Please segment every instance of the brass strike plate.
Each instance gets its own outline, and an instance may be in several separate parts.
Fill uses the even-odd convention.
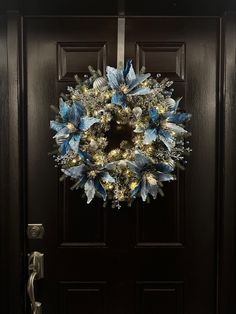
[[[29,239],[42,239],[44,235],[45,232],[44,228],[42,224],[28,224],[27,229],[27,234]]]

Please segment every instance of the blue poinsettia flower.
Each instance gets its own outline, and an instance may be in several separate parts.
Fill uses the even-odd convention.
[[[107,72],[108,83],[115,92],[111,99],[111,103],[115,104],[120,105],[124,108],[126,105],[126,96],[132,96],[145,95],[151,92],[151,89],[138,86],[151,75],[148,73],[146,74],[136,75],[133,68],[131,59],[126,64],[125,70],[120,69],[116,69],[112,67],[108,66],[106,70]]]
[[[157,139],[163,142],[166,147],[167,147],[170,152],[175,145],[175,139],[174,135],[177,135],[187,133],[187,131],[180,125],[190,119],[191,114],[187,113],[183,113],[177,112],[178,106],[181,99],[178,99],[173,105],[169,106],[168,110],[165,114],[160,115],[157,108],[153,107],[149,108],[149,115],[150,119],[148,127],[144,130],[144,144],[150,144]]]
[[[91,158],[88,158],[88,154],[83,164],[66,169],[62,169],[65,175],[69,176],[76,180],[76,182],[72,188],[73,189],[78,189],[79,187],[83,187],[87,198],[87,205],[91,202],[94,197],[96,192],[102,197],[105,202],[107,195],[106,191],[103,186],[102,182],[115,182],[115,180],[109,173],[106,168],[99,168],[91,162]]]
[[[89,129],[94,123],[99,122],[99,119],[91,117],[85,116],[85,109],[83,105],[79,102],[75,102],[71,105],[65,102],[60,97],[60,109],[59,113],[62,120],[62,122],[54,121],[50,121],[50,127],[57,132],[54,137],[59,146],[59,150],[62,155],[66,154],[69,150],[73,150],[74,152],[78,153],[79,146],[80,140],[80,133]]]
[[[171,173],[174,169],[171,163],[163,163],[163,162],[155,164],[152,160],[137,150],[135,153],[135,161],[126,161],[127,166],[129,167],[131,171],[135,173],[135,174],[138,179],[138,183],[131,192],[131,197],[134,199],[139,192],[143,201],[147,201],[146,200],[149,193],[155,199],[158,193],[163,195],[162,188],[162,182],[165,181],[175,180],[175,176]]]

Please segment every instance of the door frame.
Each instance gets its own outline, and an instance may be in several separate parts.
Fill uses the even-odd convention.
[[[27,269],[26,208],[27,191],[26,186],[27,164],[26,111],[24,98],[26,94],[24,86],[23,68],[24,58],[23,35],[24,17],[17,12],[13,12],[0,16],[0,65],[1,72],[0,95],[0,114],[1,118],[0,131],[0,140],[2,148],[0,152],[0,171],[1,175],[0,204],[0,265],[2,293],[1,310],[5,313],[26,314],[27,297],[26,292]],[[236,302],[234,298],[236,291],[236,237],[236,198],[234,188],[236,184],[236,176],[234,176],[234,160],[236,160],[236,112],[235,106],[236,98],[236,76],[235,72],[236,64],[236,12],[229,12],[220,18],[220,36],[219,59],[221,63],[219,67],[219,81],[217,87],[219,91],[219,106],[217,110],[217,167],[216,171],[217,177],[217,219],[216,223],[217,229],[217,241],[216,254],[217,258],[216,285],[216,314],[226,314],[236,312]]]
[[[25,261],[26,257],[25,216],[24,190],[25,170],[23,169],[25,162],[23,161],[24,143],[25,139],[22,126],[24,125],[23,113],[26,111],[22,109],[24,103],[22,98],[23,90],[21,64],[21,44],[22,18],[17,11],[12,11],[0,16],[0,50],[2,57],[0,61],[1,77],[2,84],[0,84],[1,114],[0,138],[2,148],[0,151],[0,167],[1,175],[0,198],[0,226],[1,232],[0,241],[1,279],[1,291],[3,291],[1,298],[2,309],[3,313],[12,313],[21,314],[25,313],[26,293],[25,284],[26,280]]]

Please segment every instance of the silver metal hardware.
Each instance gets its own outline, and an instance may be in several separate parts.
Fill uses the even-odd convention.
[[[27,234],[29,239],[42,239],[44,235],[44,228],[42,224],[28,224],[27,230]]]
[[[32,314],[42,314],[42,304],[39,302],[35,301],[35,296],[34,281],[37,280],[44,278],[44,254],[36,251],[28,255],[28,265],[29,277],[27,286],[27,290],[31,303]]]
[[[125,18],[123,17],[119,17],[118,20],[118,26],[117,43],[117,67],[122,67],[124,66],[125,48]]]

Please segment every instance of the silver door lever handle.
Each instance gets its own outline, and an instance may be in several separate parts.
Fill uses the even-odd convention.
[[[42,304],[39,302],[35,301],[35,292],[34,281],[40,279],[44,278],[44,255],[41,253],[36,251],[29,254],[28,260],[29,280],[28,278],[27,290],[31,303],[32,314],[42,314]]]

